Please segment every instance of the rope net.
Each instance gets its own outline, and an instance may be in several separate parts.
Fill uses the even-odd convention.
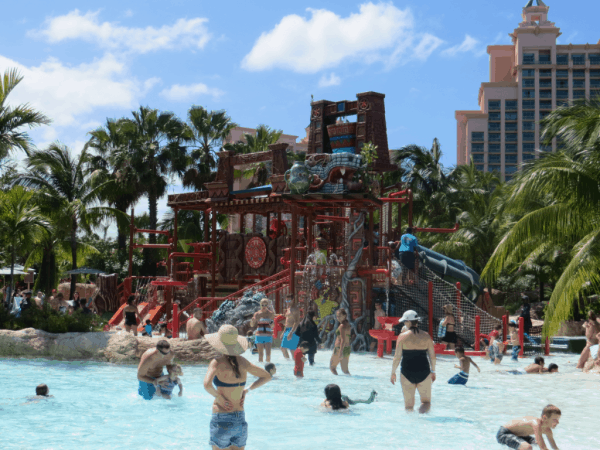
[[[480,334],[489,334],[497,325],[501,325],[501,320],[493,316],[476,306],[453,285],[442,279],[424,265],[416,261],[414,270],[410,270],[397,261],[393,261],[392,283],[389,292],[389,316],[400,317],[407,310],[412,309],[421,317],[419,328],[429,332],[429,285],[431,281],[433,288],[433,338],[436,343],[440,343],[443,336],[439,332],[438,328],[441,321],[446,315],[445,308],[453,313],[455,320],[455,325],[454,329],[458,337],[459,344],[473,347],[475,342],[475,328],[476,316],[480,316]],[[382,301],[381,293],[377,293]]]

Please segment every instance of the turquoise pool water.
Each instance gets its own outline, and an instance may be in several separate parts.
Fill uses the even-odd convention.
[[[305,379],[295,380],[292,361],[283,361],[280,351],[275,351],[273,359],[279,369],[276,378],[265,386],[250,393],[247,400],[246,417],[249,424],[248,449],[278,449],[293,450],[316,449],[507,449],[495,443],[495,435],[500,425],[511,419],[524,415],[538,415],[546,404],[553,403],[562,409],[563,415],[554,437],[560,449],[600,449],[600,433],[596,425],[596,414],[600,400],[600,377],[575,370],[577,355],[560,355],[547,357],[545,362],[557,362],[562,373],[542,376],[511,375],[495,372],[523,366],[532,360],[526,359],[516,363],[505,362],[499,367],[477,358],[483,373],[472,372],[468,387],[447,385],[447,380],[456,373],[454,357],[438,358],[438,381],[434,383],[432,410],[427,415],[407,414],[404,410],[400,386],[390,385],[391,358],[378,359],[374,354],[353,354],[350,363],[351,376],[333,376],[328,369],[329,351],[316,354],[316,366],[305,368]],[[162,400],[144,401],[137,394],[136,367],[82,362],[63,362],[39,360],[1,359],[0,366],[0,449],[208,449],[208,434],[212,400],[202,387],[206,366],[184,366],[184,396],[170,401]],[[367,398],[372,388],[379,393],[377,402],[370,405],[358,405],[343,413],[326,412],[318,406],[324,398],[323,387],[332,382],[339,384],[344,394],[354,398]],[[32,403],[25,402],[39,383],[47,383],[55,399]]]

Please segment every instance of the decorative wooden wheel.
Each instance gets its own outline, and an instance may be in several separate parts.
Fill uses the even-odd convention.
[[[245,257],[248,264],[252,269],[257,269],[263,266],[266,260],[266,256],[267,252],[266,246],[263,240],[259,237],[253,237],[247,242],[245,249]]]

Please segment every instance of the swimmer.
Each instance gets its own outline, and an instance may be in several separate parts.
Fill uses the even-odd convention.
[[[207,332],[206,326],[202,321],[202,316],[203,312],[201,308],[195,308],[193,312],[193,317],[188,320],[186,324],[186,332],[188,340],[192,340],[199,339],[204,336]]]
[[[294,375],[299,378],[303,377],[303,373],[304,363],[306,362],[306,358],[304,355],[309,352],[310,347],[310,343],[304,341],[299,344],[297,349],[294,352],[293,358],[295,363],[294,371]]]
[[[137,306],[134,305],[135,295],[130,295],[127,300],[127,306],[123,310],[125,318],[124,326],[125,324],[125,331],[128,333],[133,330],[134,336],[138,335],[137,324],[143,322],[139,314]]]
[[[518,356],[520,349],[520,344],[518,334],[518,327],[517,322],[511,321],[509,325],[510,342],[509,342],[512,346],[511,361],[518,361]]]
[[[541,418],[529,416],[513,420],[505,425],[500,427],[496,437],[498,443],[505,445],[513,449],[524,450],[531,450],[533,444],[537,443],[541,450],[549,450],[544,441],[543,436],[545,434],[553,450],[559,450],[555,442],[552,430],[558,425],[561,417],[561,412],[559,408],[553,405],[548,405],[543,409]]]
[[[50,395],[49,394],[49,389],[47,385],[45,384],[41,384],[37,386],[36,387],[36,396],[32,398],[35,399],[41,399],[54,398],[54,396]]]
[[[350,405],[355,405],[361,403],[366,404],[370,404],[375,401],[376,395],[377,397],[377,392],[374,390],[372,390],[368,399],[366,400],[353,400],[348,397],[349,396],[343,395],[342,396],[342,400]]]
[[[469,357],[465,355],[465,352],[463,347],[460,346],[455,348],[455,354],[459,361],[460,365],[455,364],[455,368],[460,369],[460,372],[453,377],[448,381],[448,384],[461,385],[466,385],[468,380],[469,376],[470,365],[473,364],[477,369],[480,373],[480,369],[474,361]]]
[[[590,348],[594,345],[599,343],[597,335],[600,333],[600,325],[597,321],[597,317],[593,311],[589,311],[588,316],[588,320],[584,323],[583,328],[585,329],[586,341],[586,345],[582,352],[577,365],[577,369],[582,369],[589,358],[590,354]]]
[[[255,331],[256,340],[255,341],[259,357],[259,362],[263,362],[263,354],[266,354],[266,362],[269,363],[271,358],[271,351],[273,338],[272,331],[273,333],[272,326],[274,321],[275,313],[269,308],[270,302],[268,298],[263,298],[260,302],[260,310],[256,312],[252,318],[250,325],[253,327],[257,327]]]
[[[495,364],[500,364],[503,357],[504,343],[503,345],[501,335],[502,329],[502,325],[497,325],[494,330],[490,334],[490,339],[488,348],[491,362]]]
[[[347,317],[348,315],[345,309],[339,308],[336,312],[336,317],[340,324],[335,333],[336,339],[334,346],[334,350],[330,360],[330,370],[334,375],[338,375],[337,370],[337,365],[340,364],[344,374],[350,375],[348,366],[351,349],[350,340],[352,329]]]
[[[421,404],[418,412],[425,413],[431,408],[431,390],[432,384],[436,379],[435,371],[436,359],[433,341],[428,334],[419,330],[418,325],[420,319],[415,311],[409,310],[404,313],[401,319],[409,329],[397,337],[396,350],[392,366],[391,383],[396,384],[396,371],[401,362],[401,374],[400,379],[403,392],[405,407],[407,411],[413,410],[415,401],[415,389],[419,392]]]
[[[550,363],[547,369],[544,369],[543,373],[558,373],[558,365],[554,363]]]
[[[183,396],[183,387],[179,376],[183,376],[181,365],[175,364],[166,366],[168,374],[155,379],[153,383],[157,389],[155,395],[158,397],[162,397],[166,399],[171,399],[173,390],[175,386],[179,386],[179,397]]]
[[[300,337],[295,333],[300,323],[300,312],[296,306],[292,305],[287,308],[285,315],[285,331],[281,339],[281,348],[284,358],[289,359],[288,349],[292,352],[296,350]]]
[[[276,374],[276,367],[274,363],[267,363],[265,366],[265,370],[272,376]]]
[[[334,410],[345,409],[349,408],[349,403],[342,399],[341,391],[339,386],[335,384],[330,384],[325,387],[324,391],[326,398],[321,405],[326,408]]]
[[[520,369],[507,371],[509,373],[517,375],[522,374],[535,374],[550,373],[554,373],[558,371],[558,366],[555,364],[551,364],[548,369],[544,368],[545,361],[543,357],[539,356],[534,359],[534,363],[531,364],[524,368]],[[550,367],[551,365],[554,371],[550,372]]]
[[[171,351],[170,345],[168,341],[163,339],[158,342],[155,348],[150,348],[142,355],[138,369],[137,376],[139,383],[138,393],[146,400],[151,400],[156,392],[156,387],[153,381],[162,376],[163,367],[169,365],[173,364],[174,355]]]

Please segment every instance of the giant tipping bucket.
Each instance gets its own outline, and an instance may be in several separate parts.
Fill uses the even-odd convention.
[[[356,123],[338,123],[326,126],[329,137],[332,150],[333,153],[355,153],[356,141]]]

